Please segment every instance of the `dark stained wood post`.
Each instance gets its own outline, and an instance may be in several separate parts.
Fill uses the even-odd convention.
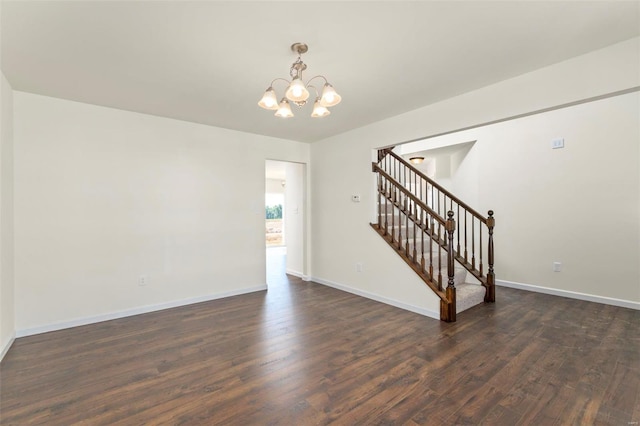
[[[382,210],[383,206],[382,204],[381,195],[384,190],[382,180],[382,175],[377,171],[378,164],[372,161],[372,171],[378,174],[378,229],[382,229]],[[387,226],[386,219],[386,210],[385,212],[385,227],[384,225],[385,232],[386,236],[386,230]],[[378,156],[380,162],[380,154],[381,150],[378,150]],[[386,197],[385,195],[385,210],[386,208]],[[385,187],[386,185],[386,179],[385,181]]]
[[[405,255],[409,256],[409,230],[410,202],[409,197],[405,194],[404,206],[405,218]],[[405,173],[405,181],[406,179],[406,171]]]
[[[413,261],[417,263],[417,231],[418,223],[417,225],[418,218],[417,209],[417,205],[414,201],[413,206],[413,214],[414,218],[413,223]]]
[[[378,228],[381,229],[382,227],[382,207],[383,209],[382,203],[381,194],[383,190],[382,185],[382,175],[378,174],[378,205]]]
[[[495,225],[495,220],[493,216],[494,212],[491,210],[489,210],[486,224],[488,229],[488,262],[487,285],[487,289],[485,297],[485,302],[495,302],[495,283],[494,260],[494,246],[493,233]]]
[[[424,240],[425,242],[425,232],[420,232],[421,236],[421,260],[420,264],[421,266],[421,270],[424,274],[426,272],[425,267],[425,258],[424,254],[425,248]],[[425,211],[421,206],[421,224],[425,224]],[[424,231],[424,228],[420,228],[423,229]]]
[[[385,193],[384,200],[384,235],[386,236],[388,233],[388,219],[389,203],[389,199],[387,195],[388,193],[388,187],[389,185],[387,180],[385,177],[384,182],[384,195]]]
[[[398,232],[397,249],[400,250],[402,249],[402,195],[403,195],[402,191],[398,190],[396,184],[393,185],[397,194],[399,194],[399,200],[397,196],[393,204],[397,207],[398,211]],[[391,219],[393,220],[394,215]]]
[[[454,235],[456,224],[453,218],[454,214],[452,210],[447,213],[448,218],[445,225],[445,229],[448,235],[447,252],[447,266],[448,284],[446,290],[446,295],[448,303],[441,301],[441,319],[447,322],[456,322],[456,292],[454,278]]]
[[[387,148],[379,149],[377,153],[378,158],[378,162],[379,162],[395,147],[389,147]]]
[[[445,227],[448,235],[447,258],[448,287],[455,287],[454,278],[454,243],[455,221],[453,218],[454,214],[453,211],[449,211],[447,215],[448,217]]]

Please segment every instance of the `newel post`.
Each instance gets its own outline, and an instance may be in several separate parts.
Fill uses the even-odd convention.
[[[445,225],[445,229],[448,235],[447,252],[447,266],[448,284],[446,290],[446,296],[448,303],[441,301],[441,319],[447,322],[456,322],[456,291],[454,279],[454,235],[456,224],[453,218],[454,214],[452,210],[447,213],[448,218]]]
[[[391,148],[386,148],[378,149],[377,153],[378,161],[379,163],[387,154],[387,153],[391,151],[394,147],[389,147]]]
[[[382,175],[378,173],[378,195],[377,193],[378,198],[377,202],[378,208],[378,229],[382,229],[382,207],[383,209],[381,194],[383,190],[382,185]]]
[[[490,209],[488,212],[488,218],[486,223],[488,230],[488,262],[487,285],[487,291],[485,297],[485,302],[495,302],[495,283],[494,260],[494,244],[493,233],[495,225],[495,220],[493,216],[494,212]]]

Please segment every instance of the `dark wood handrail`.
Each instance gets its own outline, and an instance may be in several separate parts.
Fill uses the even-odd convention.
[[[446,225],[446,219],[442,218],[438,213],[428,206],[408,190],[400,183],[380,168],[380,167],[376,162],[372,163],[372,168],[373,172],[379,173],[389,181],[421,208],[426,211],[438,222],[442,225]]]
[[[395,158],[403,164],[411,169],[415,173],[441,192],[445,194],[448,198],[452,200],[481,221],[485,224],[487,224],[487,218],[485,217],[469,206],[443,187],[420,171],[411,166],[412,165],[403,158],[390,150],[385,150],[385,153],[390,155]]]

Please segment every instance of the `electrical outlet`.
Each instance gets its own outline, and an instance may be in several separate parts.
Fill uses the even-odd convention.
[[[359,262],[357,263],[356,264],[356,272],[363,272],[363,263]]]
[[[560,262],[553,262],[553,271],[556,272],[561,272],[562,268],[562,263]]]
[[[148,276],[146,275],[140,275],[138,281],[138,285],[141,286],[146,286],[148,283]]]

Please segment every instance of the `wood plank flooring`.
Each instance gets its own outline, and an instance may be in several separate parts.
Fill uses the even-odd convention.
[[[316,425],[389,425],[396,424],[419,425],[628,425],[640,422],[640,312],[626,309],[498,287],[497,304],[482,304],[458,315],[458,323],[448,324],[307,281],[270,272],[269,290],[143,315],[17,339],[0,366],[0,424],[5,425],[139,425],[143,424]]]

